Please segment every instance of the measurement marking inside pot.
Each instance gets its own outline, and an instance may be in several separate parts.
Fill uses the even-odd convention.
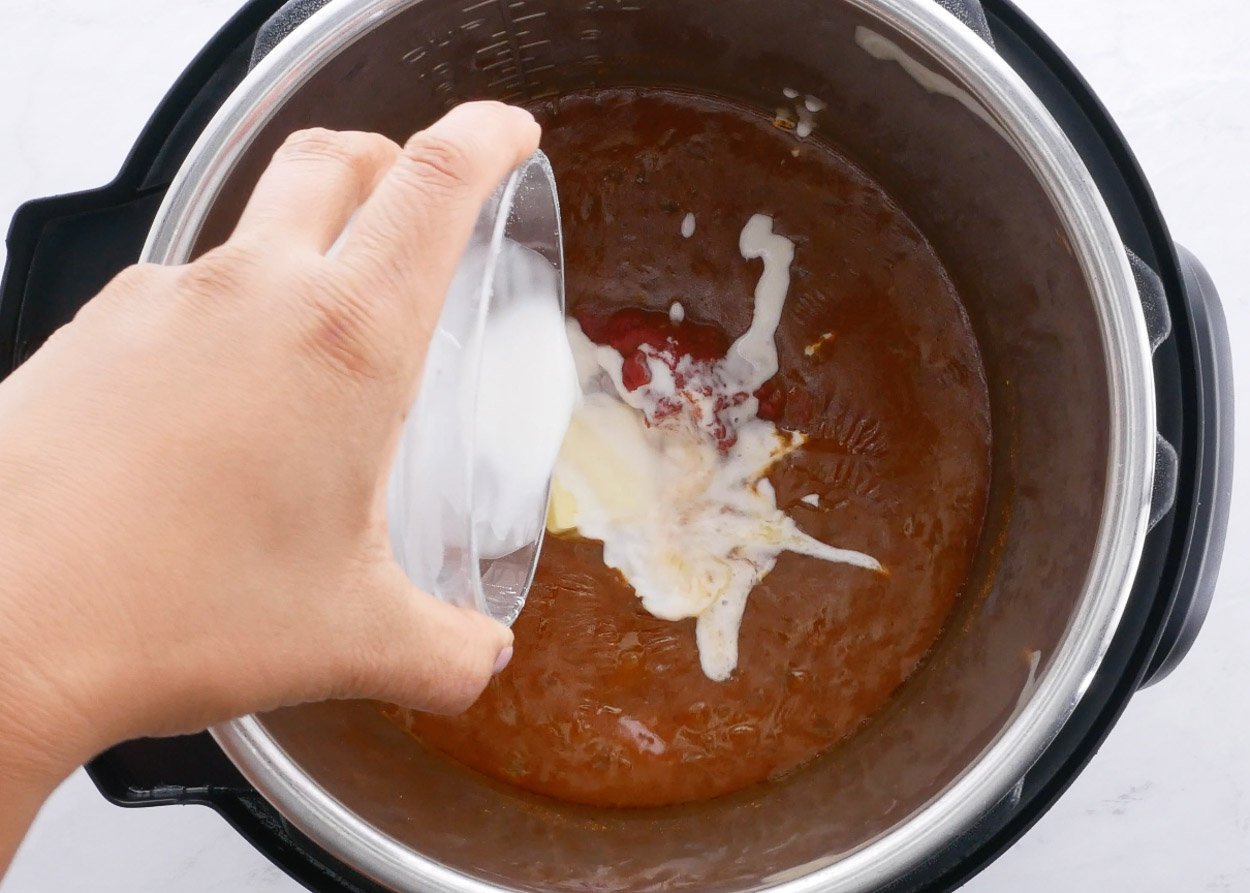
[[[527,71],[525,66],[527,61],[535,61],[523,59],[522,50],[527,47],[518,47],[519,35],[516,25],[518,20],[515,16],[515,11],[524,8],[524,0],[509,3],[505,0],[494,0],[501,17],[506,24],[505,30],[497,35],[505,37],[511,48],[511,54],[516,64],[516,88],[524,95],[531,92]],[[529,43],[528,47],[540,45],[535,43]],[[529,34],[529,30],[521,33]]]

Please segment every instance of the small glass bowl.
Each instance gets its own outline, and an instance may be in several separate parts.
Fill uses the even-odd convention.
[[[575,396],[562,393],[576,386],[563,328],[564,292],[562,237],[556,184],[548,159],[539,151],[513,172],[484,205],[449,291],[429,348],[417,398],[405,422],[387,492],[387,512],[392,550],[413,583],[449,603],[478,610],[509,626],[523,607],[541,549],[553,466],[566,423]]]

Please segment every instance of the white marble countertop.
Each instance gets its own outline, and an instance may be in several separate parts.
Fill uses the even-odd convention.
[[[1021,842],[965,889],[979,893],[1134,891],[1141,893],[1250,890],[1250,716],[1245,693],[1250,681],[1250,528],[1250,427],[1243,425],[1229,546],[1214,606],[1193,652],[1171,678],[1134,698],[1123,720],[1068,794]],[[1241,0],[1017,0],[1076,62],[1124,129],[1158,195],[1172,232],[1204,261],[1222,292],[1233,340],[1242,420],[1250,416],[1250,216],[1250,59],[1246,52],[1250,5]],[[101,185],[111,179],[151,110],[191,57],[236,8],[241,0],[5,0],[0,6],[0,225],[24,199]],[[298,888],[209,811],[198,807],[122,810],[107,804],[79,771],[49,801],[0,889],[4,893],[295,892]]]

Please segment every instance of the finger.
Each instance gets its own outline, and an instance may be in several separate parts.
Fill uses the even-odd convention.
[[[231,239],[305,248],[323,255],[338,239],[353,214],[358,210],[400,155],[400,146],[380,134],[313,129],[294,132],[278,150],[258,181]]]
[[[360,211],[345,239],[340,258],[349,268],[375,274],[370,277],[384,286],[379,298],[390,305],[384,310],[395,315],[390,320],[407,332],[416,324],[415,335],[429,330],[471,234],[482,205],[504,178],[536,150],[541,130],[527,111],[495,102],[475,102],[458,106],[429,128],[414,135]],[[413,295],[427,296],[425,301],[414,300]]]
[[[349,694],[378,699],[429,712],[455,714],[467,709],[479,696],[493,675],[510,660],[513,639],[511,631],[483,614],[447,604],[413,586],[398,567],[390,564],[379,576],[373,603],[392,605],[396,610],[384,612],[388,618],[384,628],[374,632],[379,639],[361,652],[365,665],[348,675],[359,680],[364,690]]]

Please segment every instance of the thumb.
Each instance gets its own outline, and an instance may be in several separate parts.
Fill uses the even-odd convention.
[[[380,570],[376,588],[377,603],[389,605],[391,610],[379,612],[387,618],[385,628],[374,630],[372,646],[360,649],[363,665],[350,675],[358,685],[344,696],[373,698],[432,713],[453,714],[463,712],[476,701],[494,674],[503,669],[511,655],[513,636],[510,630],[482,613],[450,605],[413,586],[397,565],[389,564]]]

